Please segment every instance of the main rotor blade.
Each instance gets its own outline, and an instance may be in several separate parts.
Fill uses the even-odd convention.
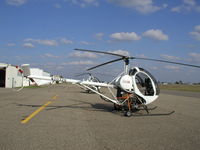
[[[170,61],[168,61],[157,59],[143,58],[136,57],[133,57],[129,59],[138,59],[145,60],[154,61],[167,63],[176,64],[180,65],[193,67],[200,68],[200,66],[196,65],[189,64],[176,62]]]
[[[73,49],[79,51],[91,52],[105,54],[112,55],[120,57],[124,57],[122,58],[127,57],[129,57],[124,55],[108,52],[100,51],[91,50],[81,49]]]
[[[92,50],[80,49],[76,49],[74,50],[80,51],[91,52],[105,54],[117,56],[122,58],[118,59],[104,63],[94,67],[88,69],[88,70],[92,70],[92,69],[105,65],[116,61],[128,59],[139,59],[143,60],[154,61],[168,63],[181,65],[186,66],[200,68],[200,66],[191,64],[182,63],[170,61],[163,60],[157,59],[143,58],[135,57],[131,57],[123,55],[113,53],[109,52],[98,51]]]
[[[113,60],[99,65],[92,67],[86,70],[88,71],[96,68],[104,65],[118,61],[125,59],[123,58],[120,58]]]

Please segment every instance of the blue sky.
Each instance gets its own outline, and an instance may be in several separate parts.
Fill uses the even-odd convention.
[[[194,0],[101,0],[0,0],[0,62],[10,63],[15,65],[19,65],[25,63],[30,63],[32,67],[39,67],[53,74],[60,74],[66,77],[73,77],[78,73],[82,73],[87,68],[115,58],[110,56],[82,53],[72,50],[75,48],[80,48],[109,51],[133,56],[168,60],[200,65],[200,1]],[[181,80],[185,82],[200,82],[200,69],[167,64],[135,60],[131,64],[132,67],[137,66],[143,67],[153,74],[159,81],[174,81]],[[99,68],[92,72],[98,72],[115,75],[121,72],[123,68],[123,62],[115,63],[114,64]],[[104,76],[100,76],[103,81]]]

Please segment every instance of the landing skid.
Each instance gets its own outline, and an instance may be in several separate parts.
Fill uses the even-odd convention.
[[[140,113],[136,113],[131,111],[125,111],[124,114],[124,116],[131,117],[129,116],[138,117],[142,116],[140,117],[145,116],[168,116],[176,112],[174,111],[173,111],[166,113],[154,113],[156,114],[148,113],[144,114]]]
[[[149,108],[145,105],[142,106],[138,108],[134,108],[130,110],[127,110],[126,108],[126,110],[122,108],[120,109],[118,108],[117,110],[115,105],[114,110],[116,111],[125,113],[124,114],[124,116],[130,117],[131,116],[137,117],[142,116],[167,116],[172,114],[176,111],[173,111],[165,113],[154,113],[156,114],[148,112],[154,110],[158,107],[157,106],[150,108]],[[144,111],[142,110],[146,111],[146,114],[140,113],[138,112],[140,111]]]
[[[133,115],[134,117],[147,116],[167,116],[172,114],[176,112],[175,111],[171,111],[171,112],[166,113],[162,113],[148,114],[140,114],[134,113]]]

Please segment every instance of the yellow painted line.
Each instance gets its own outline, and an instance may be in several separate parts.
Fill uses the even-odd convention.
[[[58,95],[56,95],[51,98],[54,100],[58,98]]]
[[[34,117],[40,112],[44,109],[46,108],[44,107],[46,107],[54,101],[49,101],[43,105],[35,111],[28,116],[28,117],[21,121],[22,124],[24,124],[28,122],[29,121]],[[57,99],[58,96],[56,95],[53,97],[52,98],[53,100]]]

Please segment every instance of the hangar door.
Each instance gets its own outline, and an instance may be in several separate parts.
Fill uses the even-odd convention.
[[[0,68],[0,87],[5,87],[5,78],[6,72],[6,68]]]

